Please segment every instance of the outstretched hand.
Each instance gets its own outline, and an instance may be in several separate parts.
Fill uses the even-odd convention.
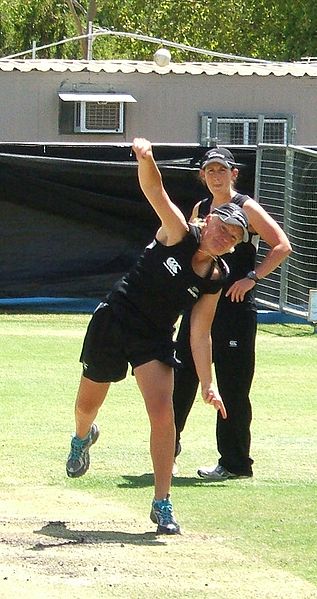
[[[145,159],[149,157],[152,157],[152,147],[151,142],[144,138],[134,138],[132,146],[132,148],[136,156],[137,160]]]
[[[227,418],[227,413],[221,397],[217,391],[211,386],[207,389],[202,391],[203,400],[208,404],[213,405],[215,409],[220,411],[222,418],[225,419]]]

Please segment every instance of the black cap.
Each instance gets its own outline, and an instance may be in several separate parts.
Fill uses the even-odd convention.
[[[216,147],[208,150],[202,158],[200,162],[200,168],[204,169],[208,164],[213,163],[219,163],[223,165],[227,168],[230,169],[237,165],[234,158],[233,154],[226,148],[222,148]]]
[[[219,207],[212,210],[212,214],[216,214],[221,220],[227,224],[235,225],[240,226],[243,230],[243,242],[247,242],[249,238],[248,229],[249,221],[248,223],[248,218],[245,212],[241,207],[236,204],[232,203],[228,203],[222,205]]]

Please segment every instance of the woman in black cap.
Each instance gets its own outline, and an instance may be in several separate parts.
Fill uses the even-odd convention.
[[[239,194],[235,189],[235,183],[239,173],[234,157],[227,148],[215,147],[206,152],[200,163],[200,177],[210,196],[194,207],[192,218],[204,216],[226,202],[242,207],[248,216],[249,224],[248,242],[239,244],[233,253],[223,256],[230,267],[230,274],[224,285],[212,326],[212,354],[217,380],[218,389],[227,410],[227,419],[217,418],[216,432],[217,446],[220,457],[217,465],[201,467],[197,470],[199,476],[213,482],[236,478],[253,476],[250,448],[251,439],[250,430],[252,413],[249,395],[254,372],[255,360],[255,342],[257,323],[257,318],[254,289],[257,282],[278,267],[291,251],[290,243],[281,228],[259,204],[248,196]],[[198,381],[189,343],[189,312],[182,319],[177,341],[177,354],[183,365],[176,373],[173,399],[175,416],[176,432],[175,458],[181,452],[180,438],[197,391]],[[256,264],[256,254],[260,236],[270,248],[261,263]],[[178,473],[175,461],[174,474]]]
[[[187,223],[182,213],[170,199],[163,186],[161,175],[153,158],[150,141],[137,137],[132,145],[138,161],[139,180],[142,190],[162,222],[153,242],[148,245],[132,270],[117,282],[104,301],[97,308],[88,326],[81,355],[83,370],[75,407],[76,433],[72,440],[66,468],[69,477],[83,476],[89,467],[89,449],[98,440],[99,432],[94,421],[108,391],[110,383],[124,379],[130,362],[146,406],[151,426],[150,448],[154,471],[155,493],[150,516],[152,521],[158,525],[157,532],[164,534],[178,534],[180,528],[173,515],[170,492],[175,442],[175,432],[172,400],[173,388],[173,369],[177,362],[174,355],[173,335],[175,322],[182,310],[191,308],[191,347],[204,401],[219,410],[224,419],[226,414],[221,398],[212,384],[211,372],[210,335],[211,322],[222,287],[228,275],[228,266],[219,256],[247,237],[248,220],[243,210],[233,205],[222,206],[204,219],[200,226]]]

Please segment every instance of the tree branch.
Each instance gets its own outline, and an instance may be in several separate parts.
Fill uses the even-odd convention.
[[[85,33],[82,26],[81,22],[75,9],[74,3],[73,0],[67,0],[67,3],[71,12],[72,16],[73,16],[76,28],[79,35],[84,35]],[[87,49],[88,45],[87,43],[87,39],[81,39],[80,42],[84,60],[87,56]]]

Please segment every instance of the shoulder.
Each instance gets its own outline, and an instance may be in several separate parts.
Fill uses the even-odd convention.
[[[164,235],[160,229],[156,235],[155,240],[159,243],[161,247],[169,248],[174,247],[185,248],[192,248],[195,250],[200,243],[201,239],[201,229],[199,226],[192,223],[187,223],[187,230],[182,238],[183,239],[178,239],[171,243],[165,235]]]
[[[265,219],[268,214],[262,206],[254,199],[247,195],[237,194],[232,200],[232,201],[240,206],[246,213],[248,217],[251,228],[257,223],[259,219],[261,220]],[[254,229],[257,230],[257,228]]]
[[[256,203],[249,195],[245,195],[238,193],[236,193],[234,197],[231,200],[231,202],[238,205],[242,208],[243,208],[246,203],[250,201]]]

